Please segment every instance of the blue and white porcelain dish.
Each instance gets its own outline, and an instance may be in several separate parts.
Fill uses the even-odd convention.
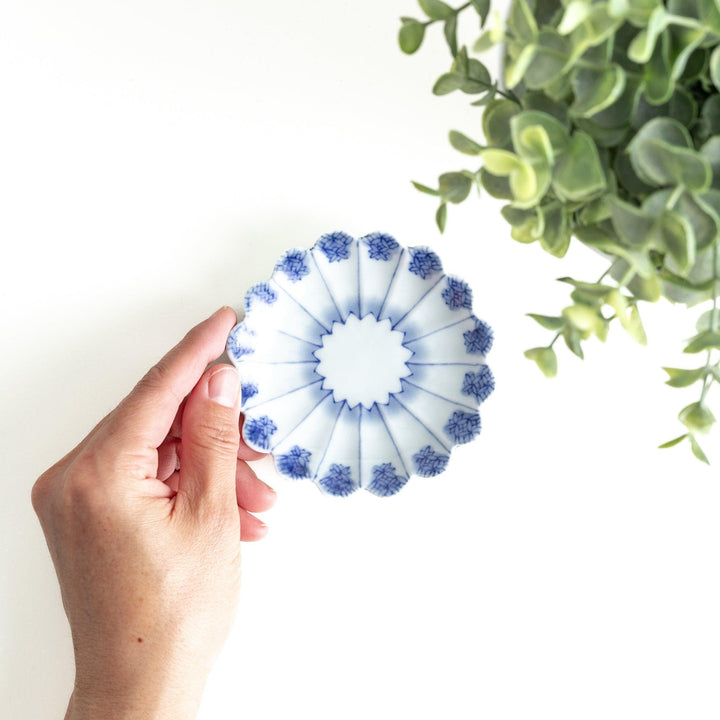
[[[245,318],[230,333],[226,350],[242,377],[243,438],[250,447],[272,454],[280,474],[295,479],[311,479],[326,493],[345,497],[361,487],[381,497],[397,493],[412,475],[431,477],[445,471],[452,448],[476,438],[482,428],[478,408],[494,388],[494,378],[485,360],[494,339],[491,328],[473,314],[471,289],[462,279],[444,274],[438,255],[426,247],[403,247],[388,234],[375,233],[356,239],[340,231],[324,235],[309,249],[290,249],[279,259],[269,280],[251,286],[244,299]]]

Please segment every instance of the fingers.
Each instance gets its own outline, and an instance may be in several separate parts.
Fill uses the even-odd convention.
[[[251,512],[262,512],[270,509],[274,504],[277,498],[276,492],[269,486],[257,477],[254,471],[243,461],[238,461],[236,472],[236,499],[239,507]]]
[[[266,525],[258,518],[241,508],[239,511],[240,515],[241,541],[257,541],[263,538],[267,535],[268,529]]]
[[[184,399],[192,390],[208,365],[222,354],[230,330],[236,322],[236,315],[230,307],[224,307],[195,327],[167,354],[152,368],[118,407],[111,417],[111,431],[124,438],[133,437],[142,440],[146,447],[155,449],[162,443],[169,431]]]
[[[237,455],[239,447],[239,399],[240,381],[236,369],[229,365],[216,365],[205,372],[187,399],[182,418],[182,443],[178,490],[176,500],[189,506],[192,511],[199,512],[204,504],[219,510],[236,507],[236,485]]]

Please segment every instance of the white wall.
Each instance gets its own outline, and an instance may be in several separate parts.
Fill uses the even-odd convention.
[[[660,452],[655,446],[681,432],[673,416],[692,396],[664,387],[661,366],[684,362],[677,348],[694,329],[682,310],[658,305],[644,315],[652,346],[641,349],[615,328],[606,346],[590,342],[585,364],[562,352],[560,377],[547,382],[521,353],[547,338],[523,313],[558,311],[567,292],[554,278],[568,274],[594,280],[605,267],[580,249],[563,263],[512,241],[495,204],[483,199],[451,211],[445,237],[433,228],[434,201],[413,191],[409,179],[431,182],[439,172],[473,165],[448,146],[445,133],[453,127],[479,136],[479,112],[462,97],[434,98],[429,88],[450,63],[437,28],[418,57],[404,57],[396,47],[397,16],[419,13],[413,0],[189,1],[8,0],[0,11],[0,224],[1,448],[0,555],[0,715],[19,720],[61,717],[72,681],[72,651],[53,570],[28,499],[33,479],[82,437],[185,330],[224,303],[240,307],[245,288],[268,275],[282,248],[310,244],[322,233],[339,228],[356,235],[384,229],[406,244],[432,244],[448,268],[474,286],[476,312],[494,325],[497,340],[490,358],[498,389],[483,407],[483,433],[475,443],[456,450],[446,475],[413,481],[394,498],[378,499],[363,493],[340,501],[322,496],[310,483],[282,481],[265,462],[262,475],[280,491],[268,539],[245,550],[244,589],[238,621],[207,689],[200,718],[489,718],[717,718],[720,633],[718,435],[706,444],[714,468],[702,467],[684,447]]]

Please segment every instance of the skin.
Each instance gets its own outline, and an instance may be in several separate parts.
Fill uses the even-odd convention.
[[[131,393],[74,449],[44,473],[33,486],[32,499],[54,563],[72,633],[77,676],[65,720],[144,718],[154,720],[195,718],[208,673],[232,625],[240,588],[241,541],[264,538],[267,528],[253,513],[271,508],[276,493],[257,477],[245,461],[263,457],[241,441],[238,372],[230,365],[206,366],[221,354],[229,331],[237,320],[231,308],[223,308],[197,326],[142,379]]]

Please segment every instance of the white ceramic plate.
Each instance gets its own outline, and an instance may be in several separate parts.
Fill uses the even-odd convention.
[[[478,407],[494,389],[494,379],[484,359],[494,340],[490,327],[472,313],[472,290],[462,279],[444,274],[439,257],[427,247],[403,247],[390,235],[375,233],[356,240],[343,232],[324,235],[311,249],[290,249],[280,258],[270,279],[251,287],[245,297],[245,319],[231,331],[226,349],[242,376],[243,438],[250,447],[273,454],[278,472],[293,479],[311,478],[324,492],[345,497],[360,487],[383,497],[399,491],[412,475],[435,476],[446,468],[452,448],[478,436],[481,426]]]

